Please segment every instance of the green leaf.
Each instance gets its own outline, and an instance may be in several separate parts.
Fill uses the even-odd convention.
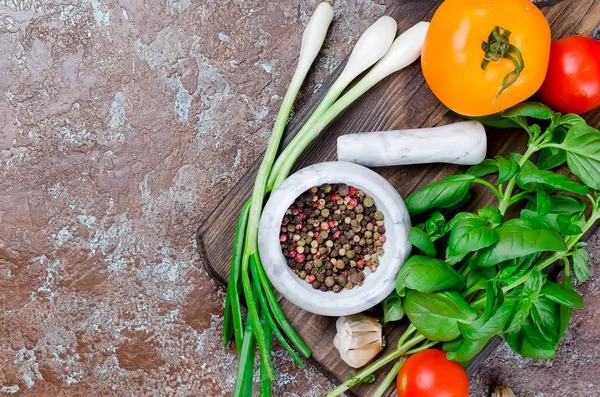
[[[512,350],[524,357],[527,357],[535,359],[550,359],[554,358],[556,354],[555,347],[551,340],[548,340],[544,334],[539,332],[535,327],[531,319],[527,318],[522,324],[518,330],[502,335]]]
[[[561,339],[566,331],[570,322],[574,310],[566,306],[561,305],[560,310],[560,318],[559,333],[558,338]],[[569,264],[566,262],[565,266],[563,282],[563,288],[567,291],[575,292],[569,270]]]
[[[473,341],[467,340],[463,340],[458,347],[458,348],[447,351],[447,359],[452,361],[461,362],[466,362],[471,360],[485,347],[489,340],[489,339],[485,340],[479,340]]]
[[[464,254],[482,249],[491,245],[498,241],[499,238],[494,229],[490,228],[485,221],[478,219],[464,219],[457,222],[450,235],[448,243],[449,253],[453,256]]]
[[[530,317],[537,330],[542,334],[556,347],[559,341],[560,315],[560,306],[551,300],[546,296],[539,296],[534,302],[530,312]]]
[[[498,184],[506,183],[516,175],[520,168],[518,162],[513,159],[509,160],[504,158],[500,156],[496,156],[496,160],[498,164],[499,173]]]
[[[584,249],[578,249],[573,256],[572,260],[573,262],[573,271],[578,281],[582,283],[587,281],[590,275],[589,262],[589,256],[588,252]]]
[[[586,206],[584,202],[580,199],[566,196],[555,196],[551,196],[553,204],[552,213],[570,215],[577,213],[581,213],[585,210]]]
[[[415,227],[411,227],[408,236],[408,241],[417,248],[422,251],[427,255],[433,257],[437,256],[437,251],[432,241],[427,233]]]
[[[511,284],[522,276],[534,266],[541,257],[543,253],[539,252],[534,254],[512,259],[498,264],[501,270],[498,274],[498,280],[500,280],[503,285],[509,285]]]
[[[427,338],[433,341],[450,341],[457,338],[460,334],[458,327],[458,322],[469,322],[474,321],[477,316],[475,312],[461,296],[456,291],[448,291],[432,293],[423,293],[407,289],[404,304],[405,312],[412,323],[418,330],[422,334]]]
[[[398,321],[402,319],[405,314],[402,305],[401,299],[399,295],[394,291],[389,295],[389,296],[385,298],[382,304],[383,305],[384,317],[383,322],[386,323],[394,321]]]
[[[406,288],[426,293],[447,290],[459,290],[463,288],[465,283],[464,278],[445,262],[439,259],[415,255],[410,258],[402,267],[396,279],[396,291],[400,296],[404,296],[404,289]]]
[[[581,233],[580,227],[575,224],[572,224],[571,220],[565,215],[550,213],[542,215],[538,214],[534,211],[523,209],[520,214],[521,219],[526,219],[533,220],[541,224],[544,224],[545,228],[558,232],[563,235],[577,235]]]
[[[535,170],[523,170],[517,175],[516,180],[518,186],[525,190],[533,190],[536,183],[537,184],[541,184],[555,190],[571,192],[584,195],[589,193],[589,188],[576,182],[571,180],[569,177],[549,171]]]
[[[497,207],[493,206],[487,206],[477,211],[478,216],[483,220],[488,223],[493,227],[500,225],[503,221],[503,215]]]
[[[495,229],[499,237],[499,241],[493,245],[484,249],[479,253],[478,262],[478,266],[493,266],[501,262],[539,252],[546,251],[566,251],[567,248],[561,235],[554,231],[540,228],[540,223],[533,220],[520,219],[516,219],[507,222]]]
[[[572,173],[576,175],[589,187],[595,189],[600,189],[600,178],[597,177],[600,175],[600,132],[597,130],[585,124],[575,124],[569,129],[566,137],[560,147],[567,152],[567,162]]]
[[[467,119],[477,121],[483,124],[488,126],[502,129],[517,128],[521,128],[521,125],[512,120],[508,118],[504,118],[501,113],[498,113],[486,116],[478,117],[472,117],[461,115],[450,110],[448,110],[444,115],[453,116],[458,116]]]
[[[465,339],[474,341],[480,339],[489,339],[495,335],[503,333],[515,312],[518,302],[516,301],[505,301],[492,315],[489,319],[485,320],[485,316],[480,316],[477,320],[472,323],[459,324],[459,328],[461,333]]]
[[[474,176],[478,178],[498,172],[498,164],[496,160],[490,159],[485,159],[480,163],[469,168],[466,173]]]
[[[539,158],[537,162],[538,168],[542,170],[550,170],[555,168],[563,164],[567,161],[567,154],[565,150],[559,148],[553,147],[549,147],[541,150]]]
[[[535,296],[539,295],[541,291],[545,281],[545,277],[539,269],[536,268],[531,272],[524,285],[522,295],[527,298],[535,297]]]
[[[467,194],[470,186],[475,177],[471,175],[454,175],[437,182],[432,183],[410,195],[406,200],[406,205],[412,217],[434,208],[449,208],[461,202]]]
[[[444,216],[438,211],[435,211],[426,222],[426,229],[428,234],[432,241],[434,241],[440,238],[445,234],[443,230],[446,223]]]
[[[530,160],[526,160],[524,164],[521,167],[522,170],[536,170],[539,168]],[[515,153],[514,152],[510,153],[509,158],[513,162],[514,161],[520,164],[521,161],[523,157],[523,155],[519,153]]]
[[[463,212],[456,214],[449,222],[448,221],[444,227],[444,233],[447,233],[454,229],[458,223],[462,220],[467,219],[479,219],[481,218],[477,215],[469,212]]]
[[[551,210],[552,212],[553,204],[551,197],[542,186],[537,186],[536,202],[537,206],[536,213],[539,215],[543,215],[549,213]]]
[[[586,124],[585,120],[580,116],[575,114],[566,114],[562,116],[561,116],[558,122],[559,125],[569,128],[575,125],[580,124]]]
[[[554,116],[554,112],[547,106],[541,103],[535,102],[525,102],[512,107],[502,112],[503,117],[512,118],[520,116],[529,117],[537,119],[550,120]]]
[[[569,307],[574,309],[578,309],[583,308],[584,304],[583,298],[579,294],[572,290],[567,290],[562,286],[558,284],[553,282],[547,281],[542,289],[541,293],[549,299],[561,305]]]

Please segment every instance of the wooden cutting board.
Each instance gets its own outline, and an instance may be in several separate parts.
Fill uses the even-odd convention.
[[[450,123],[454,120],[442,116],[445,109],[433,95],[423,79],[419,62],[389,77],[367,93],[326,129],[299,160],[296,170],[311,164],[336,159],[336,140],[339,135],[357,132],[429,127]],[[240,210],[250,194],[261,157],[234,187],[198,230],[198,243],[207,271],[220,283],[225,284],[228,277],[234,229]],[[318,316],[302,310],[280,297],[280,303],[286,316],[311,348],[313,363],[337,385],[346,379],[350,369],[340,358],[332,343],[335,332],[335,318]],[[537,1],[551,25],[554,39],[574,34],[591,35],[597,32],[600,19],[600,0],[557,0],[551,1]],[[449,165],[418,165],[375,169],[396,187],[403,197],[433,181],[464,171],[464,167]],[[388,14],[398,20],[398,31],[402,32],[421,20],[430,20],[441,0],[403,1],[399,0],[389,7]],[[511,152],[524,152],[526,143],[525,131],[499,131],[488,129],[488,157],[499,155],[507,156]],[[287,127],[285,145],[295,135],[342,69],[338,68],[308,105],[298,111]],[[495,202],[494,197],[482,189],[474,187],[471,207],[478,208]],[[384,330],[388,346],[393,347],[407,324],[392,324],[385,326]],[[496,338],[472,363],[468,372],[473,373],[494,350],[500,341]],[[350,390],[355,395],[370,396],[378,383],[369,385],[361,385]],[[600,110],[585,116],[589,124],[596,127],[600,127]],[[383,375],[385,370],[375,375]]]

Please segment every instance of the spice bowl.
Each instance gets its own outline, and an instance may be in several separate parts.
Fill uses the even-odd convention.
[[[314,164],[295,173],[285,180],[271,195],[264,209],[259,226],[259,253],[265,270],[274,287],[288,300],[308,312],[328,316],[339,316],[355,314],[366,310],[378,304],[394,290],[398,272],[410,254],[412,247],[407,238],[410,227],[410,218],[404,202],[394,187],[377,173],[365,167],[351,163],[337,161]],[[326,184],[344,184],[361,190],[375,201],[375,206],[384,216],[386,241],[382,244],[385,252],[379,259],[379,264],[375,272],[365,267],[365,278],[361,285],[351,289],[344,288],[340,292],[322,291],[313,287],[294,273],[287,263],[282,250],[280,239],[282,221],[288,209],[301,195],[312,187],[318,187]]]

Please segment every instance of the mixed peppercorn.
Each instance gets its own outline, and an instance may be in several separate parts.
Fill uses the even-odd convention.
[[[376,208],[373,198],[366,196],[364,191],[342,184],[328,184],[318,187],[313,187],[296,199],[286,212],[282,222],[280,238],[281,246],[288,265],[300,278],[311,284],[315,290],[340,292],[344,288],[351,289],[362,284],[365,277],[364,269],[369,268],[373,273],[379,264],[379,257],[384,254],[383,244],[386,240],[383,213]]]

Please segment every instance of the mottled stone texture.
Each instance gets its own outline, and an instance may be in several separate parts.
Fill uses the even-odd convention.
[[[209,280],[195,251],[194,230],[264,149],[271,125],[297,58],[301,32],[316,1],[204,0],[0,0],[0,393],[39,396],[151,395],[208,396],[229,394],[233,386],[237,358],[232,349],[220,346],[223,291]],[[538,363],[520,359],[503,350],[477,378],[485,389],[490,373],[521,388],[522,395],[562,396],[561,383],[578,380],[578,395],[598,395],[596,364],[600,354],[590,333],[597,332],[598,286],[584,286],[588,308],[578,313],[558,361]],[[304,102],[349,51],[359,34],[386,9],[392,0],[351,0],[335,2],[336,19],[324,52],[309,81],[298,106]],[[274,354],[277,369],[276,396],[317,396],[331,386],[315,368],[299,371],[280,349]]]

